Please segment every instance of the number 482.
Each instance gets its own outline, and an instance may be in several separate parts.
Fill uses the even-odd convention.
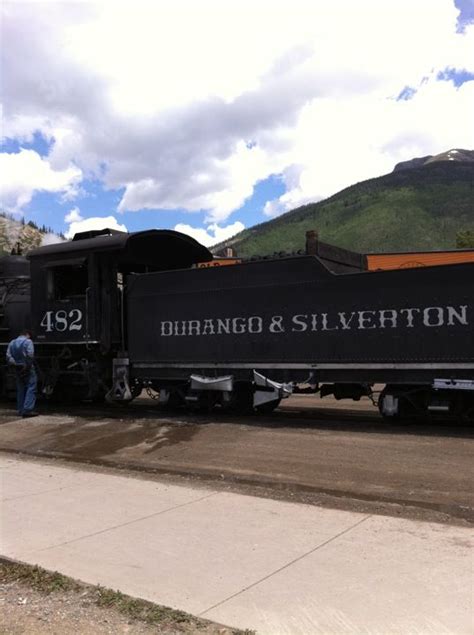
[[[82,329],[82,311],[78,309],[74,309],[68,312],[64,310],[52,311],[47,311],[42,318],[40,325],[48,332],[59,331],[57,332],[72,331],[78,331]]]

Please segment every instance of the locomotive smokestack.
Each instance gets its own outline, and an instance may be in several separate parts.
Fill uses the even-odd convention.
[[[317,255],[318,251],[318,232],[314,230],[310,230],[306,232],[306,255]]]

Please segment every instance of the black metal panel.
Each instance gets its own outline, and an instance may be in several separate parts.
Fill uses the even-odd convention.
[[[124,234],[127,234],[127,232],[110,228],[103,228],[105,229],[93,230],[89,230],[81,232],[75,233],[71,241],[76,241],[94,238],[101,236]]]
[[[0,341],[8,341],[14,337],[18,336],[21,331],[26,328],[31,330],[30,301],[30,283],[25,281],[17,286],[16,289],[8,293],[4,300],[0,305]],[[2,285],[0,283],[0,291],[3,291]]]
[[[358,273],[341,275],[332,274],[315,258],[310,256],[242,264],[230,267],[142,275],[130,278],[128,296],[128,328],[130,357],[133,363],[163,364],[186,363],[202,366],[218,363],[263,363],[287,365],[298,363],[318,364],[323,363],[433,363],[474,362],[474,266],[470,264],[403,270]]]
[[[351,273],[357,271],[362,271],[367,270],[367,255],[354,252],[332,245],[318,241],[316,247],[317,256],[323,261],[329,270],[335,273]]]
[[[73,253],[71,258],[47,257],[35,257],[31,259],[31,313],[33,334],[37,342],[62,342],[85,343],[88,338],[89,316],[88,293],[90,297],[91,281],[87,258],[79,258]]]
[[[28,260],[22,256],[5,256],[0,258],[0,278],[14,278],[29,277],[30,273],[30,265]]]
[[[150,230],[131,234],[125,233],[99,236],[41,247],[31,251],[28,257],[34,260],[38,258],[45,259],[69,257],[73,254],[83,254],[87,256],[93,253],[100,253],[108,251],[116,251],[116,258],[122,262],[132,262],[136,264],[143,264],[156,269],[184,268],[196,263],[212,260],[212,255],[209,250],[187,235],[170,230]]]
[[[21,330],[25,328],[31,328],[30,311],[30,293],[29,262],[24,257],[18,256],[6,256],[0,259],[0,341],[7,342],[18,335]]]
[[[211,253],[195,240],[181,233],[168,230],[151,230],[131,234],[123,233],[99,236],[43,247],[30,252],[32,279],[32,307],[33,327],[37,340],[47,343],[82,343],[88,346],[90,342],[100,341],[103,354],[122,344],[121,325],[120,288],[123,275],[133,272],[153,271],[191,267],[195,263],[211,259]]]

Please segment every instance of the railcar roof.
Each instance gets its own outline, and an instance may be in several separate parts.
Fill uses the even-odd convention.
[[[190,263],[207,261],[212,260],[212,254],[208,249],[189,236],[172,230],[153,230],[130,233],[116,233],[40,247],[28,253],[28,258],[45,258],[65,256],[66,257],[73,253],[98,254],[105,252],[117,252],[117,257],[121,260],[133,260],[153,263],[155,261],[163,262],[167,255],[173,260],[179,259]]]

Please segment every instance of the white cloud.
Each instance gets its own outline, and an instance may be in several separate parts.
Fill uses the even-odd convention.
[[[2,176],[0,180],[0,193],[2,204],[7,210],[14,211],[19,210],[31,201],[34,192],[38,191],[54,193],[65,193],[73,191],[77,183],[82,178],[81,170],[74,166],[70,165],[61,170],[54,170],[48,160],[43,158],[36,151],[24,149],[17,153],[0,153],[0,172]]]
[[[450,82],[440,82],[432,80],[422,84],[412,99],[405,101],[398,101],[366,95],[349,98],[342,101],[335,99],[320,99],[308,106],[302,115],[294,132],[294,158],[299,161],[298,172],[287,183],[287,190],[278,200],[267,202],[264,212],[267,216],[275,216],[299,206],[328,196],[354,183],[391,172],[395,164],[406,159],[434,154],[453,148],[472,148],[474,144],[474,127],[465,124],[472,118],[472,105],[474,101],[474,82],[469,82],[456,89]],[[314,150],[317,144],[325,150]]]
[[[69,211],[64,218],[64,221],[68,224],[70,224],[74,222],[79,222],[84,220],[80,213],[80,209],[76,206]]]
[[[180,223],[175,226],[174,230],[188,235],[194,238],[202,244],[208,247],[223,241],[244,230],[245,226],[242,222],[237,221],[229,225],[222,227],[216,224],[212,224],[205,228],[197,228],[186,224]]]
[[[184,208],[190,211],[207,210],[206,222],[221,222],[227,219],[231,212],[239,208],[246,199],[252,195],[255,182],[281,170],[284,166],[279,157],[272,158],[269,153],[256,146],[250,148],[243,142],[238,142],[231,157],[221,160],[213,159],[214,180],[209,174],[196,168],[195,172],[189,175],[185,184],[174,184],[174,177],[168,180],[147,179],[128,185],[119,207],[119,211],[136,211],[141,209],[161,207],[165,209]],[[171,187],[172,183],[178,188],[175,192]],[[219,187],[215,188],[218,181]]]
[[[462,33],[456,33],[458,12],[452,0],[313,0],[278,0],[270,5],[243,0],[216,1],[157,0],[152,3],[4,3],[4,134],[27,140],[36,129],[55,142],[45,163],[55,175],[70,175],[64,188],[45,190],[63,192],[63,198],[78,195],[80,176],[100,178],[108,188],[125,188],[119,212],[150,208],[206,210],[208,222],[221,223],[251,195],[255,184],[272,174],[282,174],[288,190],[281,199],[267,206],[266,213],[275,214],[303,202],[332,193],[353,182],[391,170],[396,162],[420,154],[436,153],[455,146],[474,147],[473,130],[466,123],[472,115],[466,115],[474,81],[458,89],[450,82],[436,81],[438,72],[450,67],[474,71],[474,25],[467,25]],[[5,187],[17,208],[27,203],[44,182],[24,172]],[[419,89],[411,100],[396,102],[395,98],[406,85]],[[286,180],[294,165],[300,166],[291,183]],[[30,54],[26,59],[22,46],[27,40]]]
[[[3,106],[0,104],[0,113],[2,117],[1,137],[2,141],[7,138],[12,138],[22,142],[32,142],[34,137],[34,132],[40,130],[45,138],[49,139],[52,135],[49,122],[43,117],[36,116],[32,114],[25,114],[21,115],[13,114],[9,117],[5,119],[3,112]]]
[[[76,233],[94,230],[98,230],[108,228],[126,232],[128,231],[125,225],[118,223],[117,219],[113,216],[106,217],[93,217],[77,221],[72,221],[67,232],[65,234],[66,238],[71,239]]]

